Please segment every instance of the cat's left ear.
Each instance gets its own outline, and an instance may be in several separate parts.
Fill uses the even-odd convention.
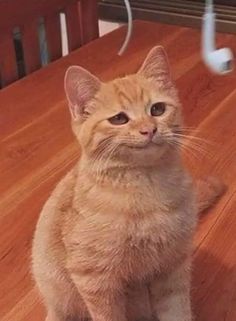
[[[98,78],[85,69],[81,67],[77,66],[70,66],[66,72],[64,82],[65,91],[69,106],[72,117],[73,120],[77,120],[83,117],[84,113],[85,113],[85,109],[88,103],[96,94],[100,88],[102,82]]]
[[[138,74],[142,74],[145,78],[151,78],[157,81],[168,83],[171,81],[171,76],[169,63],[167,55],[163,47],[161,46],[157,46],[153,48],[152,48],[148,54],[144,62],[138,72]]]

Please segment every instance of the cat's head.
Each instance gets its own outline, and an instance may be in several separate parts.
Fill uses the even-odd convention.
[[[175,88],[171,78],[167,56],[163,48],[158,46],[150,51],[143,64],[136,74],[117,79],[107,83],[103,83],[95,76],[81,67],[73,66],[68,69],[65,78],[65,89],[72,118],[72,124],[73,130],[81,145],[83,154],[95,161],[99,159],[105,161],[109,158],[120,162],[136,164],[153,164],[169,150],[174,148],[172,144],[173,133],[177,127],[181,125],[181,108]]]

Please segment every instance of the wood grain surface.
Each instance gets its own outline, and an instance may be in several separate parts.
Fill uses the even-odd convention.
[[[207,150],[193,157],[186,156],[186,162],[196,176],[217,174],[227,183],[228,189],[217,205],[201,218],[195,240],[196,248],[194,255],[193,278],[193,307],[197,321],[236,321],[236,315],[236,124],[236,72],[224,77],[220,77],[210,74],[202,63],[200,55],[200,31],[190,29],[139,21],[135,22],[133,38],[127,51],[122,57],[116,56],[125,35],[125,27],[94,41],[80,49],[0,91],[0,221],[0,321],[44,321],[45,312],[30,276],[30,252],[33,233],[38,216],[43,204],[58,181],[73,165],[79,157],[79,150],[70,129],[70,116],[66,106],[63,84],[64,74],[68,66],[80,64],[106,81],[120,75],[135,72],[151,47],[157,44],[162,44],[168,52],[173,73],[183,104],[186,125],[196,127],[198,135],[212,142],[201,147]],[[219,34],[216,40],[219,46],[228,45],[236,52],[236,36]]]

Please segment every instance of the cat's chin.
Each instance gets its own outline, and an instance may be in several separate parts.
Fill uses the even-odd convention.
[[[129,162],[129,160],[132,164],[136,164],[138,166],[143,166],[145,163],[145,166],[152,166],[156,165],[159,160],[168,152],[169,146],[163,142],[163,143],[159,144],[152,142],[151,142],[147,144],[142,146],[140,145],[133,145],[128,146],[126,145],[120,155],[121,159],[126,159],[124,160]]]

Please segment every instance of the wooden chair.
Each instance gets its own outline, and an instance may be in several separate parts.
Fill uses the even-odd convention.
[[[61,26],[60,21],[60,14],[65,13],[68,44],[68,48],[69,52],[81,46],[98,37],[98,29],[97,0],[0,0],[0,88],[5,86],[13,82],[24,75],[26,75],[38,69],[42,66],[42,57],[40,53],[39,27],[43,25],[46,41],[46,46],[49,62],[56,60],[62,56]],[[23,66],[18,66],[16,57],[23,60]],[[14,36],[18,34],[18,38]]]

